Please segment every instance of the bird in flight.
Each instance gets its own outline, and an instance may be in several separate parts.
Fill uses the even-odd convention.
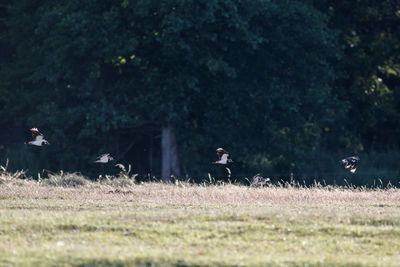
[[[51,144],[46,140],[44,139],[44,135],[36,128],[31,128],[30,130],[32,134],[32,141],[26,142],[24,143],[26,144],[38,146],[47,145]]]
[[[355,156],[351,156],[341,160],[341,163],[345,165],[344,166],[346,169],[349,168],[351,173],[355,173],[355,172],[357,168],[358,161],[360,160],[359,157]]]
[[[228,158],[229,156],[228,152],[226,151],[222,148],[219,148],[215,151],[217,151],[218,160],[212,163],[215,164],[225,164],[233,162],[232,160]]]
[[[107,154],[103,154],[96,159],[95,163],[107,163],[115,159],[112,158],[114,157],[111,157],[109,153],[105,153]]]

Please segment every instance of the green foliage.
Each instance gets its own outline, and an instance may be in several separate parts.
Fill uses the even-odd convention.
[[[344,49],[344,56],[342,61],[345,77],[338,81],[335,94],[341,99],[349,103],[348,117],[347,128],[352,129],[348,135],[353,135],[350,147],[359,151],[368,151],[398,148],[400,144],[398,138],[400,131],[399,125],[400,119],[399,115],[400,69],[400,31],[398,26],[400,22],[400,2],[391,0],[377,1],[315,1],[319,9],[330,15],[330,26],[340,30],[339,40]]]
[[[180,156],[185,171],[192,176],[205,177],[210,168],[214,149],[223,145],[234,157],[233,174],[278,173],[285,175],[293,172],[309,176],[313,173],[306,165],[322,151],[328,151],[340,156],[341,151],[349,153],[396,144],[398,117],[397,88],[399,84],[398,15],[393,1],[359,3],[339,1],[195,0],[97,2],[93,0],[71,1],[22,0],[12,2],[0,11],[2,19],[0,45],[8,56],[0,60],[0,126],[10,129],[0,145],[1,157],[10,157],[14,168],[28,168],[35,174],[42,169],[80,171],[95,177],[100,170],[93,162],[100,153],[109,152],[122,164],[134,163],[136,173],[159,173],[159,165],[150,166],[148,158],[159,160],[159,136],[162,125],[173,125],[177,131]],[[27,129],[34,126],[42,130],[52,145],[39,151],[19,145],[28,137]],[[117,173],[111,167],[107,171]]]
[[[199,139],[185,145],[192,154],[205,154],[209,151],[213,151],[218,144],[228,147],[238,162],[247,167],[253,163],[254,154],[273,163],[270,169],[287,170],[297,170],[295,162],[320,145],[324,129],[329,127],[344,114],[339,109],[341,105],[330,92],[330,85],[335,78],[334,62],[340,58],[340,51],[335,45],[334,39],[335,33],[325,26],[326,17],[309,6],[295,2],[290,4],[279,2],[252,1],[236,6],[232,3],[223,9],[214,11],[211,23],[203,24],[194,22],[195,26],[185,36],[193,34],[194,43],[204,43],[207,49],[201,49],[195,58],[204,58],[204,64],[197,73],[201,94],[201,98],[191,116],[192,120],[186,124],[185,133],[190,132],[190,137]],[[230,8],[240,10],[240,12],[227,12],[223,17],[218,14]],[[190,53],[176,55],[180,59],[190,59]],[[202,159],[198,158],[194,166],[201,163]],[[198,15],[191,18],[197,22]],[[183,143],[189,136],[183,136]],[[196,64],[190,62],[184,66]],[[223,33],[217,31],[223,28]]]

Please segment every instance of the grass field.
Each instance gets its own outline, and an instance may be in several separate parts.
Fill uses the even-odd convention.
[[[251,188],[244,186],[229,185],[219,186],[202,186],[185,184],[171,185],[152,183],[119,186],[102,183],[89,183],[76,187],[66,187],[31,181],[3,177],[0,189],[0,265],[23,266],[35,265],[42,266],[95,266],[99,265],[130,266],[134,265],[153,266],[270,266],[400,266],[400,189],[356,189],[315,186],[311,188],[278,187]]]

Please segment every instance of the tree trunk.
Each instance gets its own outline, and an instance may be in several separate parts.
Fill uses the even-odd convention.
[[[172,174],[176,177],[180,177],[181,175],[179,164],[178,152],[175,134],[174,130],[172,126],[168,125],[167,127],[163,127],[162,130],[161,151],[162,149],[162,178],[164,182],[169,182]]]

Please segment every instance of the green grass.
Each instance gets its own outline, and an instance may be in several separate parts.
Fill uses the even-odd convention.
[[[100,265],[115,266],[264,266],[268,265],[289,266],[398,266],[400,259],[400,191],[396,189],[374,190],[315,187],[311,188],[272,187],[268,188],[251,188],[231,185],[219,186],[166,185],[153,183],[118,187],[90,182],[80,187],[61,187],[31,181],[23,182],[10,179],[0,185],[0,265],[25,266],[31,265],[46,266],[96,266]]]

